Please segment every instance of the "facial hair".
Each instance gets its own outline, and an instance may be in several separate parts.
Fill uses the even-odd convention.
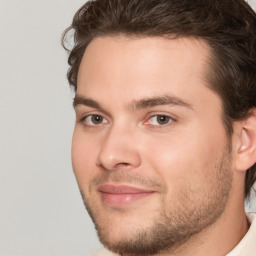
[[[222,158],[217,161],[211,171],[205,172],[210,176],[207,188],[204,187],[204,197],[200,200],[195,201],[192,189],[189,184],[184,184],[183,188],[167,200],[162,200],[158,215],[152,221],[151,226],[146,228],[138,226],[124,238],[112,240],[111,233],[113,228],[110,223],[104,223],[103,219],[98,217],[98,209],[94,205],[90,198],[85,196],[85,194],[81,189],[81,192],[85,206],[94,223],[100,240],[104,246],[110,250],[123,256],[139,256],[154,255],[158,253],[165,252],[173,253],[180,248],[190,239],[197,234],[214,224],[220,217],[224,211],[227,204],[232,183],[231,158],[230,147],[227,147],[226,152],[223,153]],[[154,180],[149,179],[130,172],[122,171],[117,172],[106,172],[95,178],[92,182],[89,190],[98,185],[110,180],[117,182],[119,181],[128,183],[145,185],[149,187],[161,187],[163,195],[167,189],[164,184],[158,183]]]

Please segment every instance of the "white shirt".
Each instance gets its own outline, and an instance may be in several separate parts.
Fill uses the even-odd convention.
[[[256,214],[251,213],[247,213],[247,217],[250,224],[251,224],[249,229],[245,236],[243,238],[233,250],[225,256],[255,256],[256,254]]]
[[[256,214],[252,213],[247,213],[247,217],[250,224],[250,227],[247,233],[234,249],[229,253],[225,256],[255,256],[256,254]],[[113,254],[115,253],[111,252],[104,248],[101,249],[91,256],[120,256],[117,254]]]

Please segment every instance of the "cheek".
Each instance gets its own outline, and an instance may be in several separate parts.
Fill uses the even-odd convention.
[[[95,171],[95,165],[97,153],[97,143],[93,141],[90,137],[84,135],[82,131],[79,130],[81,129],[75,128],[72,141],[72,163],[74,172],[79,185],[84,185],[84,183],[88,183],[92,176]]]
[[[223,152],[225,151],[226,142],[225,131],[214,131],[198,126],[194,129],[180,130],[180,133],[171,134],[163,138],[154,138],[155,141],[150,141],[150,144],[155,146],[151,150],[147,150],[146,154],[148,163],[161,178],[161,179],[166,185],[167,189],[173,191],[185,185],[189,186],[194,190],[202,190],[203,185],[209,182],[209,178],[217,163],[222,157]]]

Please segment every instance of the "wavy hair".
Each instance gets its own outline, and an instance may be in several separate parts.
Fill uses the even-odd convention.
[[[174,35],[180,37],[194,37],[204,39],[211,48],[211,57],[208,78],[210,88],[218,94],[222,100],[223,110],[222,118],[229,138],[233,131],[233,122],[247,117],[251,110],[256,107],[256,14],[248,4],[243,0],[128,0],[94,0],[86,2],[76,13],[70,26],[63,32],[62,45],[69,53],[68,61],[70,68],[67,75],[69,82],[76,92],[78,71],[83,54],[87,46],[94,38],[102,36],[123,34],[129,36],[159,36]],[[256,180],[256,164],[246,171],[245,186],[245,197],[249,197],[251,189]],[[70,30],[74,33],[74,44],[71,50],[66,47],[66,38]]]

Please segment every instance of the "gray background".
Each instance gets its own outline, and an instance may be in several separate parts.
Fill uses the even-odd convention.
[[[65,77],[67,68],[66,60],[67,56],[60,44],[60,36],[62,32],[71,22],[73,14],[85,1],[79,0],[0,0],[0,158],[0,256],[84,256],[89,255],[100,247],[92,224],[84,208],[72,171],[70,152],[71,139],[74,122],[74,115],[72,107],[72,99],[73,95],[69,88]],[[255,201],[250,207],[255,211],[256,205]],[[250,1],[256,10],[255,0]]]

